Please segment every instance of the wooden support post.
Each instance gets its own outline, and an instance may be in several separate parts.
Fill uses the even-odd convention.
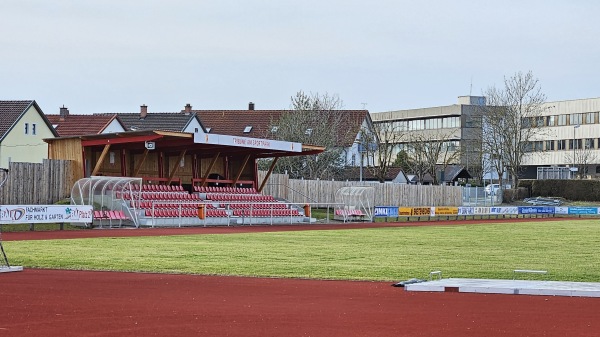
[[[270,177],[275,166],[277,162],[279,157],[275,157],[262,183],[258,190],[258,193],[261,193],[266,183]]]
[[[148,148],[147,150],[146,148],[145,150],[142,157],[140,161],[137,165],[133,173],[133,175],[135,178],[138,174],[145,160],[146,159],[149,152]]]
[[[242,173],[246,166],[249,160],[250,156],[249,153],[245,158],[242,165],[241,166],[233,182],[233,186],[235,187],[235,185],[240,178]]]
[[[210,164],[202,178],[202,183],[201,181],[200,187],[205,186],[209,174],[220,155],[220,152],[218,152],[213,158]]]
[[[104,160],[110,149],[111,145],[112,144],[106,144],[104,147],[103,151],[96,164],[91,174],[93,176],[97,175],[97,174],[101,167]]]
[[[180,154],[170,174],[167,182],[166,185],[170,185],[172,180],[174,176],[178,170],[180,165],[181,160],[183,159],[187,151],[188,150],[182,150]]]

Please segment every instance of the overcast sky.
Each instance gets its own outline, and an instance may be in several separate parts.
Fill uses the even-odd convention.
[[[196,109],[246,109],[249,101],[256,103],[256,109],[288,109],[292,95],[299,91],[336,94],[343,100],[345,109],[367,109],[374,112],[455,104],[460,95],[479,95],[488,87],[501,85],[504,77],[520,71],[533,71],[549,101],[600,97],[600,2],[583,0],[559,1],[505,1],[303,0],[197,0],[86,0],[1,0],[0,5],[0,100],[35,99],[45,113],[57,113],[63,104],[76,114],[103,112],[138,112],[140,104],[147,104],[149,112],[178,111],[188,102]]]

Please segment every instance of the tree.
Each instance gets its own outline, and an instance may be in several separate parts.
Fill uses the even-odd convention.
[[[274,171],[280,173],[287,172],[291,178],[320,179],[329,179],[338,177],[344,165],[344,161],[342,157],[342,149],[337,145],[346,137],[349,130],[344,127],[344,116],[338,112],[344,104],[337,95],[307,94],[300,90],[295,96],[291,97],[291,109],[285,112],[276,120],[271,121],[270,130],[278,130],[270,137],[281,140],[321,146],[325,147],[325,151],[317,155],[289,157],[282,157],[278,161]]]
[[[503,174],[507,171],[512,179],[512,186],[517,187],[522,162],[527,150],[527,144],[543,133],[543,123],[539,123],[542,117],[542,113],[548,108],[544,106],[547,97],[542,93],[537,79],[533,77],[531,72],[525,73],[519,72],[509,78],[504,78],[504,88],[491,87],[486,91],[487,105],[482,107],[482,126],[483,130],[482,145],[493,167],[498,174],[500,186],[503,186]]]
[[[377,123],[373,123],[370,129],[363,127],[360,132],[359,143],[359,151],[362,151],[361,155],[365,153],[367,158],[373,158],[373,166],[367,159],[367,170],[377,178],[380,183],[385,182],[386,177],[395,160],[394,156],[396,147],[404,137],[405,131],[394,123],[382,122]]]
[[[431,175],[434,184],[440,183],[441,176],[437,176],[438,166],[443,172],[449,164],[456,162],[459,158],[460,152],[454,143],[452,132],[438,131],[440,132],[414,133],[411,136],[411,140],[409,144],[410,151],[408,153],[410,157],[409,163],[412,163],[413,172],[418,176],[421,182],[427,173]]]

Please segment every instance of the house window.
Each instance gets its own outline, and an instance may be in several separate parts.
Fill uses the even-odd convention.
[[[312,134],[313,130],[312,128],[309,128],[305,130],[305,134],[310,136]]]
[[[271,131],[271,133],[275,133],[277,132],[279,127],[277,126],[272,126]]]
[[[29,123],[25,123],[25,126],[24,131],[26,135],[29,134]]]
[[[352,154],[351,165],[352,166],[356,166],[356,154]]]
[[[251,132],[252,128],[252,126],[246,126],[243,132],[246,133],[247,133]]]
[[[36,135],[36,124],[34,123],[32,123],[32,135]]]
[[[555,146],[555,141],[553,140],[548,140],[550,141],[546,141],[546,151],[552,151],[556,149]]]
[[[558,150],[566,150],[566,140],[559,140],[557,141],[558,145]]]

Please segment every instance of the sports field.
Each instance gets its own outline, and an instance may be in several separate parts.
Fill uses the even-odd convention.
[[[249,233],[226,235],[191,235],[61,240],[21,241],[6,242],[5,246],[14,264],[30,267],[87,270],[124,271],[213,275],[389,281],[426,277],[431,270],[442,270],[445,277],[504,279],[511,278],[513,269],[547,270],[549,274],[541,277],[556,280],[594,282],[600,280],[600,223],[596,220],[556,221],[499,223],[485,225],[397,227],[316,231],[300,231]]]
[[[390,286],[392,282],[414,277],[425,278],[431,270],[442,270],[445,277],[511,278],[513,269],[548,269],[547,280],[598,281],[600,261],[598,245],[600,230],[596,220],[564,219],[545,219],[541,221],[426,222],[415,224],[348,224],[333,226],[265,226],[132,230],[99,230],[3,233],[4,245],[12,264],[25,266],[24,272],[0,274],[0,295],[3,299],[5,315],[0,315],[0,334],[4,336],[146,336],[439,336],[594,336],[600,329],[598,318],[600,300],[596,298],[448,293],[412,293]]]

